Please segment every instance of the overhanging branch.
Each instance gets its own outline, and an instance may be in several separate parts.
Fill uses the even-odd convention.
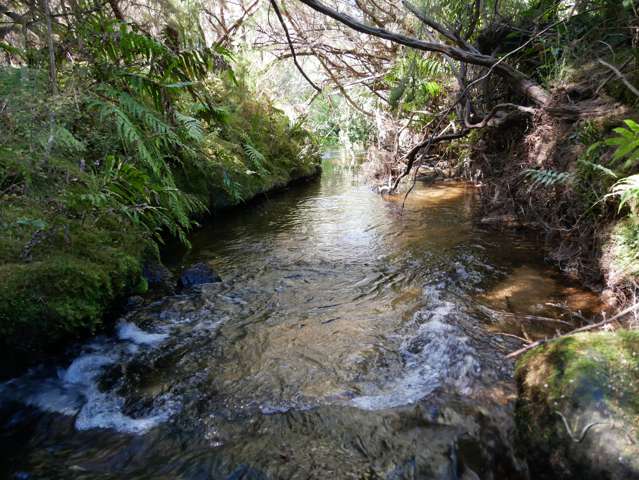
[[[462,62],[491,68],[510,83],[522,94],[526,96],[539,105],[546,105],[550,98],[548,92],[542,87],[522,73],[492,56],[482,54],[472,50],[442,43],[425,41],[398,33],[394,33],[384,29],[368,25],[346,14],[340,12],[316,0],[297,0],[309,7],[361,33],[377,37],[412,48],[424,51],[439,53]]]
[[[317,86],[308,76],[304,71],[298,61],[289,32],[278,6],[275,0],[269,0],[285,33],[294,63],[299,71],[302,75],[307,81],[318,93],[322,93],[322,89]]]

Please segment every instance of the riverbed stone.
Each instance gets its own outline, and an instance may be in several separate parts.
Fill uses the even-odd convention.
[[[201,262],[193,265],[184,270],[181,275],[179,281],[180,286],[184,288],[189,288],[198,285],[211,283],[222,282],[220,277],[208,264]]]
[[[149,261],[144,264],[142,272],[142,276],[147,281],[149,288],[157,289],[169,293],[175,289],[175,279],[170,270],[161,263],[157,261]]]
[[[144,305],[144,298],[139,295],[135,295],[128,298],[125,305],[125,309],[128,311],[134,310]]]
[[[516,373],[519,396],[516,407],[517,443],[522,455],[527,458],[533,479],[559,479],[578,478],[582,480],[596,479],[617,480],[639,478],[639,331],[619,331],[614,333],[584,333],[560,339],[530,352],[520,360]]]

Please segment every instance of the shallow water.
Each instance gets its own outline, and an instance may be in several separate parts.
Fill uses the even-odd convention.
[[[175,268],[206,260],[225,280],[163,299],[121,318],[114,332],[77,347],[64,364],[41,366],[0,386],[3,456],[0,473],[10,478],[229,478],[457,478],[472,471],[484,478],[525,478],[525,470],[510,453],[510,409],[513,397],[511,366],[502,355],[520,345],[502,332],[535,338],[569,326],[564,306],[588,314],[599,308],[597,298],[545,264],[538,243],[519,234],[486,230],[471,221],[476,191],[465,183],[419,184],[402,209],[403,197],[383,198],[370,191],[354,167],[327,160],[322,179],[220,215],[193,236],[191,252],[171,251],[168,262]]]

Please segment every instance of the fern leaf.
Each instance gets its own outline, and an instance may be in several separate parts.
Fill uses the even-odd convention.
[[[201,142],[204,137],[204,133],[200,122],[196,119],[187,115],[185,115],[177,111],[175,114],[176,119],[186,132],[189,137],[197,142]]]
[[[553,170],[535,169],[528,169],[523,172],[523,174],[527,179],[531,180],[530,191],[540,186],[547,187],[568,183],[574,176],[568,172],[561,172]]]
[[[269,174],[264,165],[266,159],[262,153],[249,142],[244,142],[243,147],[244,151],[247,158],[260,175],[264,175]]]
[[[639,161],[639,125],[635,122],[631,120],[625,120],[626,127],[619,127],[612,130],[618,135],[604,141],[606,145],[616,147],[612,160],[618,162],[625,159],[622,167],[626,170],[630,170],[634,168]]]

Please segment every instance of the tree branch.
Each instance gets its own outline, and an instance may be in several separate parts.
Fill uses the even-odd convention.
[[[637,96],[639,96],[639,89],[638,89],[628,81],[626,77],[621,73],[621,71],[614,66],[608,63],[601,59],[598,59],[598,62],[606,67],[612,71],[624,84],[627,88],[631,90],[631,92]]]
[[[117,20],[122,21],[120,22],[125,22],[126,20],[120,7],[118,3],[118,0],[108,0],[108,2],[112,9]]]
[[[223,45],[231,36],[245,21],[253,16],[258,10],[254,8],[259,5],[259,0],[255,0],[248,8],[244,9],[243,14],[236,20],[232,26],[227,29],[224,33],[215,43],[218,45]]]
[[[578,328],[567,333],[553,337],[552,339],[545,339],[539,340],[507,355],[506,358],[514,358],[536,347],[557,339],[573,335],[577,333],[593,330],[607,325],[613,322],[638,309],[639,309],[639,302],[609,318],[593,324]]]
[[[288,29],[285,23],[278,6],[275,0],[269,0],[285,33],[294,63],[299,71],[302,75],[307,81],[318,93],[322,93],[322,89],[317,86],[306,74],[301,66],[298,61]]]
[[[442,35],[454,43],[463,48],[476,51],[476,50],[469,45],[460,37],[445,27],[429,17],[428,17],[419,9],[406,0],[402,0],[402,4],[423,23]]]
[[[370,26],[346,14],[341,13],[316,0],[297,0],[309,7],[361,33],[374,36],[415,49],[443,54],[459,61],[486,67],[493,67],[494,71],[512,84],[519,92],[528,97],[534,102],[542,106],[549,102],[550,96],[545,89],[522,73],[508,65],[500,62],[494,57],[438,42],[428,42],[412,37],[397,33],[393,33],[381,28]]]

